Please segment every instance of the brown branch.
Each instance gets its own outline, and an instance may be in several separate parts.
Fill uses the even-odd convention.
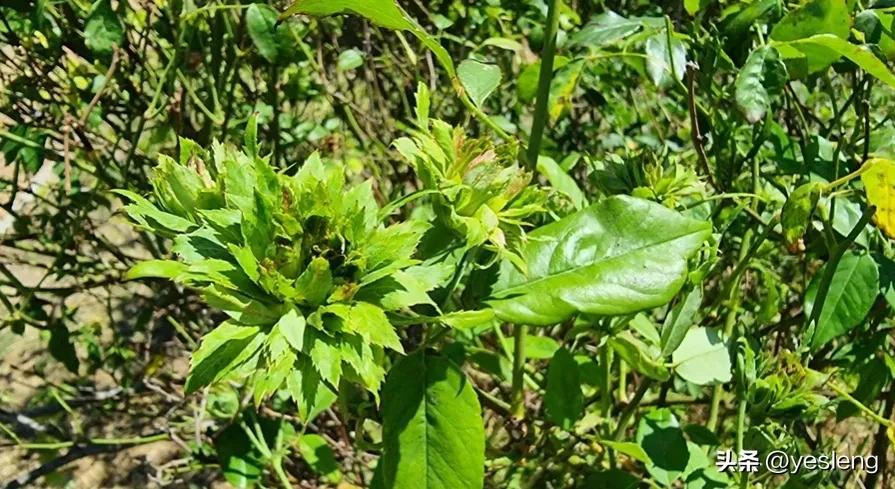
[[[688,63],[687,70],[688,86],[688,102],[689,114],[691,125],[691,137],[701,166],[702,166],[710,185],[716,189],[720,189],[715,181],[704,146],[705,138],[701,132],[699,125],[695,91],[695,75],[698,68],[694,63]]]

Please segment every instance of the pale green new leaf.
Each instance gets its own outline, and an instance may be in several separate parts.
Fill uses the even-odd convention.
[[[471,59],[467,59],[460,63],[457,69],[457,74],[466,91],[472,100],[476,105],[481,107],[485,101],[499,86],[501,81],[502,75],[500,68],[496,65],[484,63]]]
[[[399,361],[390,371],[383,390],[383,454],[380,460],[384,486],[395,489],[481,489],[484,484],[485,437],[480,405],[472,384],[455,364],[445,358],[416,353]]]
[[[403,353],[404,349],[397,334],[382,309],[372,304],[364,302],[360,302],[351,308],[346,324],[347,329],[359,335],[369,342],[378,345]]]
[[[150,260],[138,263],[129,269],[125,277],[127,281],[142,278],[162,278],[173,279],[185,271],[188,267],[183,263],[171,260]]]
[[[674,371],[684,379],[698,385],[705,385],[728,382],[732,378],[730,357],[727,344],[720,337],[717,329],[698,327],[690,330],[672,356],[672,361],[675,366]]]
[[[281,318],[277,324],[277,326],[291,347],[299,352],[304,351],[304,343],[306,323],[305,319],[296,308],[292,308],[285,314]]]
[[[710,235],[710,224],[685,217],[656,203],[627,196],[614,196],[602,200],[581,211],[531,232],[522,253],[529,270],[524,273],[508,262],[502,263],[499,278],[492,290],[492,298],[487,301],[501,320],[520,324],[551,325],[564,321],[579,312],[602,315],[628,314],[662,305],[670,301],[683,285],[687,270],[687,261]]]

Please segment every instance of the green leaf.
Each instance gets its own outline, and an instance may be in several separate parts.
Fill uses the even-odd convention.
[[[279,51],[276,33],[277,12],[268,5],[255,3],[249,6],[246,12],[246,28],[250,37],[258,52],[264,59],[271,63],[276,63]]]
[[[260,328],[253,326],[240,326],[229,322],[225,322],[203,337],[201,344],[197,351],[192,355],[190,371],[186,384],[185,390],[187,394],[194,392],[200,388],[218,381],[235,368],[252,356],[257,351],[264,339],[264,334],[259,334]]]
[[[364,59],[363,53],[356,49],[353,48],[340,52],[337,63],[337,69],[340,71],[351,71],[363,65]]]
[[[690,327],[694,323],[702,303],[703,297],[701,289],[697,287],[690,292],[683,301],[676,305],[674,309],[667,315],[663,323],[660,343],[661,349],[661,356],[666,357],[672,354],[680,345],[687,333]]]
[[[790,41],[805,38],[819,34],[830,34],[843,39],[848,36],[850,28],[850,9],[847,4],[846,0],[809,0],[786,14],[773,28],[770,35],[771,39],[777,41]]]
[[[472,59],[468,59],[461,62],[457,69],[457,74],[467,93],[477,106],[481,107],[485,101],[499,86],[501,81],[502,75],[500,68],[496,65],[483,63]]]
[[[645,464],[651,464],[652,462],[649,456],[639,444],[631,442],[619,442],[608,440],[600,440],[599,443],[608,447],[618,452],[626,455]]]
[[[640,30],[644,25],[655,24],[655,19],[630,18],[626,18],[610,10],[594,17],[579,31],[570,38],[571,44],[585,46],[595,49],[625,38]]]
[[[189,268],[183,263],[171,260],[148,260],[138,263],[128,270],[125,276],[125,280],[131,280],[143,278],[160,278],[173,279]]]
[[[361,16],[376,24],[389,29],[401,31],[409,31],[421,41],[435,56],[452,78],[455,74],[455,69],[451,57],[435,38],[426,33],[394,0],[298,0],[282,14],[281,18],[297,14],[304,14],[316,16],[327,16],[340,13],[353,13]]]
[[[587,198],[573,178],[557,164],[555,160],[546,156],[539,156],[537,164],[538,171],[547,178],[553,188],[569,197],[576,209],[580,210],[587,205]]]
[[[772,99],[781,93],[787,78],[786,65],[779,59],[779,54],[775,48],[766,45],[752,52],[737,77],[735,84],[735,95],[738,107],[750,123],[755,123],[764,119],[766,113],[770,110]]]
[[[696,327],[690,330],[672,356],[672,361],[675,366],[674,371],[684,379],[698,385],[706,385],[729,382],[732,378],[730,357],[727,344],[720,337],[717,328]]]
[[[292,6],[283,13],[282,17],[290,16],[296,14],[305,14],[315,16],[327,16],[339,13],[350,12],[366,18],[372,22],[386,28],[396,30],[409,30],[413,28],[413,24],[402,8],[393,0],[297,0]]]
[[[566,348],[560,348],[555,353],[548,366],[544,403],[547,419],[558,426],[565,430],[570,430],[581,417],[583,409],[583,395],[580,382],[578,364]]]
[[[116,13],[112,8],[112,0],[98,0],[92,5],[88,15],[84,30],[85,45],[98,56],[110,54],[122,42],[124,35],[124,29]]]
[[[322,476],[327,481],[334,484],[341,480],[341,474],[339,470],[339,465],[336,460],[333,452],[324,438],[316,434],[305,434],[299,439],[298,448],[303,460],[318,474]]]
[[[861,323],[872,307],[879,293],[879,272],[875,262],[871,256],[847,253],[841,260],[833,274],[828,293],[815,327],[813,337],[804,339],[814,352],[830,341],[846,333]],[[805,297],[806,316],[810,317],[814,308],[818,306],[815,302],[820,281],[828,266],[827,264],[817,272],[806,290]]]
[[[793,191],[785,203],[781,213],[781,222],[785,244],[792,250],[802,238],[809,226],[823,189],[823,184],[816,182],[809,182],[798,187]]]
[[[346,325],[348,330],[358,334],[370,343],[392,349],[400,353],[405,353],[397,334],[382,309],[372,304],[361,302],[351,308]]]
[[[670,373],[661,360],[656,358],[658,352],[653,353],[648,345],[636,338],[629,331],[625,331],[609,339],[608,345],[619,354],[619,356],[635,370],[647,376],[657,380],[664,381],[670,378]]]
[[[395,489],[481,489],[484,484],[485,439],[480,405],[471,383],[457,366],[443,357],[415,353],[402,359],[391,369],[383,389],[382,403],[383,423],[383,453],[379,463],[383,470],[384,486]]]
[[[439,321],[448,326],[455,329],[470,329],[494,321],[494,311],[491,309],[485,309],[483,310],[455,311],[438,317]]]
[[[277,324],[277,326],[289,344],[296,352],[304,352],[304,343],[306,323],[305,319],[296,308],[292,308],[284,315],[283,315]]]
[[[682,476],[688,465],[690,457],[688,445],[679,426],[678,420],[669,409],[658,409],[647,414],[641,419],[636,432],[636,440],[643,448],[653,463],[647,465],[647,470],[654,479],[664,486],[671,486],[676,480]]]
[[[682,80],[686,70],[687,57],[685,45],[671,33],[670,47],[669,46],[669,35],[666,30],[661,30],[646,40],[645,53],[647,57],[646,64],[647,71],[654,84],[659,87],[666,87],[676,81]]]
[[[881,60],[866,46],[860,46],[830,34],[821,34],[806,38],[785,43],[774,44],[787,61],[789,66],[795,62],[801,62],[804,66],[803,73],[813,73],[825,68],[831,63],[840,57],[845,57],[876,78],[891,87],[895,87],[895,76]]]
[[[880,292],[886,300],[891,308],[895,311],[895,261],[882,255],[875,256],[878,265],[880,281]]]
[[[333,387],[337,387],[342,376],[342,357],[340,351],[339,344],[335,341],[324,335],[315,335],[310,350],[310,357],[313,362],[314,367],[323,379]]]
[[[693,16],[711,3],[711,0],[684,0],[684,6],[686,11],[692,16]]]
[[[523,339],[525,352],[525,357],[531,359],[548,359],[552,358],[560,347],[559,343],[550,337],[527,334]],[[512,355],[514,351],[514,343],[512,338],[504,338],[503,345],[507,352]]]
[[[148,200],[133,192],[125,190],[114,190],[113,192],[129,199],[135,203],[124,206],[124,209],[130,217],[144,228],[158,232],[170,231],[176,233],[183,233],[197,226],[192,222],[179,216],[165,212],[160,210]]]
[[[296,281],[295,285],[297,301],[311,306],[317,306],[321,304],[331,292],[333,285],[333,279],[329,263],[325,258],[319,257],[314,257],[309,264]]]
[[[580,312],[603,315],[627,314],[662,305],[670,301],[683,285],[687,269],[687,261],[710,235],[711,227],[709,223],[689,219],[656,203],[627,196],[613,196],[602,200],[581,211],[531,232],[522,254],[528,267],[527,273],[521,272],[508,262],[502,262],[499,277],[488,302],[500,319],[518,324],[549,325],[561,322]]]
[[[890,238],[895,238],[895,161],[881,158],[872,158],[864,163],[864,172],[861,176],[869,204],[877,207],[873,219],[877,226]]]
[[[225,429],[214,439],[214,447],[226,480],[236,488],[249,488],[254,486],[260,477],[265,465],[262,455],[256,449],[237,421]]]
[[[70,333],[67,327],[62,323],[57,323],[50,329],[50,338],[48,344],[48,349],[53,358],[60,362],[72,373],[77,374],[78,372],[79,362],[75,348],[71,340]]]

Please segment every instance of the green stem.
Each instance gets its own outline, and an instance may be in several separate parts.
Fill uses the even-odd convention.
[[[641,383],[630,402],[626,406],[620,415],[619,420],[612,438],[615,441],[620,441],[632,417],[650,386],[653,384],[653,380],[645,378]]]
[[[511,407],[510,413],[516,419],[524,419],[525,415],[524,397],[525,393],[524,388],[524,372],[525,346],[524,342],[527,331],[527,326],[523,325],[516,325],[514,332],[514,346],[512,376]]]
[[[893,427],[893,422],[881,416],[870,408],[865,405],[848,393],[845,389],[834,382],[829,383],[830,388],[840,396],[856,407],[871,419],[881,425],[889,427]]]
[[[559,23],[559,14],[560,0],[554,0],[550,3],[547,15],[547,23],[541,57],[541,63],[536,104],[531,134],[527,151],[527,165],[529,169],[535,169],[544,131],[547,121],[550,86],[552,81],[556,40]],[[514,332],[514,358],[512,375],[511,414],[517,419],[524,419],[524,361],[525,357],[524,344],[527,329],[526,325],[516,325]]]
[[[527,163],[530,170],[536,167],[544,132],[549,114],[548,110],[551,82],[552,84],[557,32],[559,27],[559,14],[560,0],[552,0],[549,5],[547,17],[547,24],[544,37],[544,44],[542,50],[536,104],[527,153]]]

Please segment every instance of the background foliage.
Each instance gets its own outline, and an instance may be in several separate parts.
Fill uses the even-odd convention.
[[[2,378],[0,480],[8,486],[106,486],[489,487],[892,487],[895,270],[895,167],[891,59],[895,58],[895,11],[888,1],[484,1],[317,1],[251,3],[234,0],[6,0],[0,8],[0,338]],[[882,471],[722,474],[714,468],[715,450],[876,454]]]

